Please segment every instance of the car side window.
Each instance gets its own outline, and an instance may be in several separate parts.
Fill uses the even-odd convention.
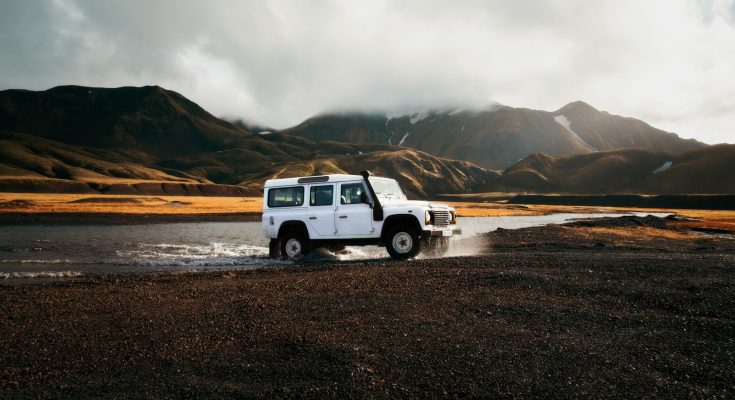
[[[304,186],[296,186],[298,187],[275,188],[268,190],[268,207],[280,207],[299,206],[303,205],[304,199]]]
[[[310,186],[310,195],[309,206],[329,206],[333,204],[333,185],[325,185],[321,186]]]
[[[341,191],[340,196],[341,204],[357,204],[361,203],[361,195],[364,190],[362,183],[355,183],[353,184],[343,184],[341,187]]]

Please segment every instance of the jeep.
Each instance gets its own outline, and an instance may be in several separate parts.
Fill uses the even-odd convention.
[[[432,256],[441,256],[448,250],[450,237],[461,233],[456,224],[456,210],[447,205],[408,200],[394,179],[373,176],[367,171],[362,171],[360,175],[339,174],[267,180],[264,186],[262,229],[264,236],[270,239],[269,248],[270,257],[297,259],[320,247],[336,250],[349,246],[375,245],[385,246],[392,259],[410,259],[423,252]]]

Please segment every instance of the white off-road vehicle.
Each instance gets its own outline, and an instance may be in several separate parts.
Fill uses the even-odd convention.
[[[433,256],[440,256],[448,250],[450,236],[461,234],[456,225],[456,211],[449,206],[421,201],[409,201],[394,179],[370,176],[369,171],[362,171],[361,175],[347,175],[341,174],[269,180],[265,181],[262,226],[263,235],[270,239],[270,256],[296,259],[319,247],[338,250],[348,245],[384,245],[393,259],[406,259],[414,257],[423,251]]]

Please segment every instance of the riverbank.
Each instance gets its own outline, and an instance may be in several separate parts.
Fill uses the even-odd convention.
[[[640,209],[672,209],[725,210],[735,210],[735,194],[690,194],[668,195],[618,194],[597,194],[593,195],[575,194],[527,194],[505,193],[468,193],[466,194],[453,194],[439,195],[444,199],[452,201],[487,202],[504,202],[508,204],[577,206],[596,207],[624,207]]]
[[[298,398],[391,397],[514,397],[571,398],[696,397],[731,398],[735,393],[735,252],[730,234],[701,234],[679,225],[687,221],[653,218],[610,218],[602,221],[489,232],[473,243],[485,252],[479,256],[394,262],[385,260],[298,265],[252,271],[104,276],[26,285],[0,286],[0,397],[161,397],[210,398],[233,397]],[[632,233],[641,240],[621,241]]]

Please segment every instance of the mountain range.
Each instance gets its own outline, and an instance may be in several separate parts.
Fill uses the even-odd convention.
[[[465,160],[489,169],[505,169],[531,154],[540,153],[551,155],[581,154],[629,148],[676,152],[703,147],[704,143],[683,139],[674,134],[657,129],[639,120],[612,115],[598,110],[585,103],[577,101],[552,112],[510,107],[498,104],[478,110],[464,109],[424,111],[402,115],[350,113],[319,115],[283,132],[317,141],[328,140],[360,144],[368,143],[402,145],[445,158]]]
[[[711,146],[659,130],[639,120],[612,115],[577,101],[552,112],[496,105],[477,110],[465,109],[423,111],[399,115],[359,113],[325,114],[311,118],[296,126],[278,131],[217,118],[180,94],[156,86],[111,88],[63,86],[43,91],[13,90],[0,91],[0,191],[102,192],[107,193],[257,195],[267,178],[333,173],[355,173],[366,168],[380,175],[395,177],[410,197],[429,197],[436,194],[492,191],[582,193],[735,193],[735,184],[725,171],[733,170],[733,145]]]

